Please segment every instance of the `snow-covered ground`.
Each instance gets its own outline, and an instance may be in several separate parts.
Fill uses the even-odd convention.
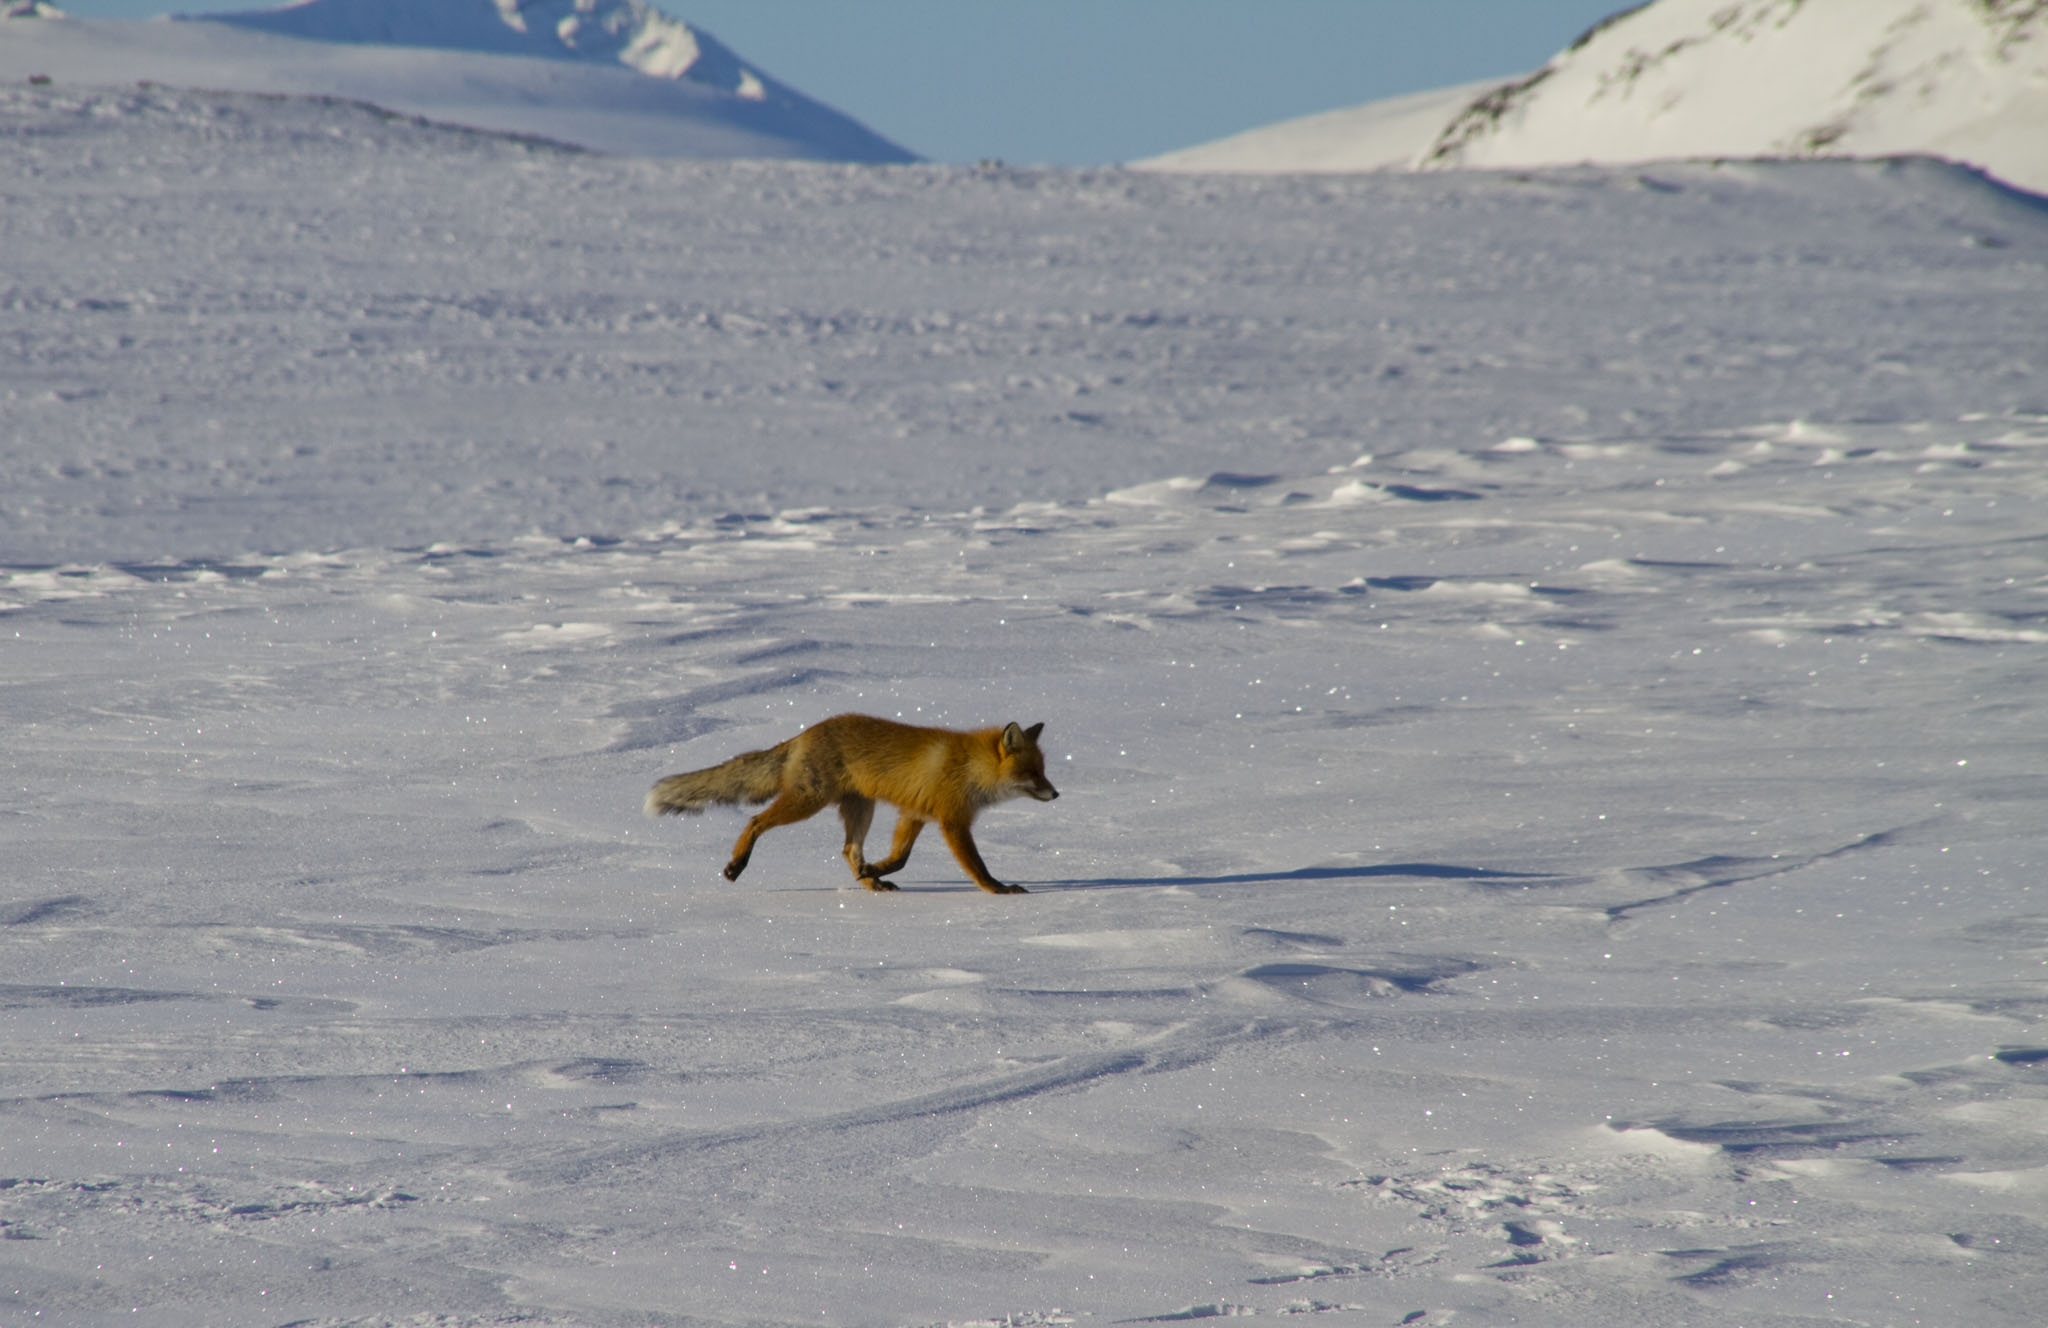
[[[335,102],[58,86],[0,91],[0,700],[9,801],[0,811],[0,1324],[1043,1324],[1314,1313],[1326,1324],[2033,1325],[2048,1291],[2048,775],[2048,211],[1965,171],[1926,161],[1279,179],[625,161],[421,125]],[[646,785],[849,708],[955,725],[1044,720],[1059,802],[996,808],[978,829],[993,870],[1031,894],[984,896],[929,842],[887,896],[849,888],[831,817],[768,836],[740,884],[717,876],[740,818],[646,822]]]

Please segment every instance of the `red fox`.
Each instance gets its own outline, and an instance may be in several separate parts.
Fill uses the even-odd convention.
[[[898,887],[882,878],[902,869],[925,822],[936,820],[957,860],[982,890],[997,894],[1022,893],[1025,887],[998,882],[989,872],[970,834],[971,824],[982,808],[1022,795],[1048,802],[1059,795],[1047,778],[1037,740],[1044,724],[962,731],[916,726],[859,714],[843,714],[821,721],[773,748],[744,753],[720,765],[664,778],[653,786],[644,802],[647,815],[700,813],[707,804],[772,803],[748,821],[723,872],[727,880],[737,880],[746,867],[757,839],[769,829],[807,819],[835,801],[846,830],[843,854],[858,881],[870,891],[893,891]],[[872,864],[864,857],[864,842],[877,800],[894,805],[900,812],[887,861]]]

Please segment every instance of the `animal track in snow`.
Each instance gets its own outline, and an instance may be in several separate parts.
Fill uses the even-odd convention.
[[[1404,1246],[1387,1250],[1376,1260],[1357,1263],[1332,1263],[1318,1264],[1293,1272],[1249,1279],[1252,1285],[1279,1286],[1355,1277],[1391,1277],[1436,1263],[1441,1259],[1444,1252],[1441,1247],[1424,1250],[1418,1247]]]
[[[1422,1221],[1441,1223],[1449,1234],[1468,1235],[1497,1230],[1511,1250],[1497,1266],[1531,1263],[1560,1257],[1580,1241],[1565,1230],[1564,1217],[1582,1211],[1580,1195],[1596,1187],[1582,1180],[1569,1183],[1551,1172],[1510,1169],[1483,1162],[1405,1176],[1380,1175],[1344,1184],[1371,1188],[1378,1196],[1419,1205]]]

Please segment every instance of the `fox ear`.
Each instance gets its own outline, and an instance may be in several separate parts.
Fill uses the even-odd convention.
[[[1016,722],[1011,722],[1004,729],[1000,738],[1000,750],[1005,756],[1028,744],[1035,744],[1044,726],[1042,722],[1033,725],[1027,729],[1021,728]]]

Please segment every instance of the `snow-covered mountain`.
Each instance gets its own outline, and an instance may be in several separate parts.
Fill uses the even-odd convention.
[[[727,46],[640,0],[301,0],[275,9],[176,16],[177,20],[218,22],[286,36],[318,40],[472,51],[620,64],[655,77],[684,79],[757,101],[800,94],[749,69]]]
[[[800,158],[870,162],[914,161],[914,155],[848,117],[763,73],[711,36],[640,0],[307,0],[272,10],[187,15],[151,22],[73,20],[49,4],[19,3],[0,12],[11,21],[0,44],[0,79],[45,75],[67,82],[114,84],[146,80],[167,85],[343,97],[469,127],[542,136],[602,151],[655,156]]]
[[[1705,157],[1881,156],[1925,152],[1976,165],[2025,188],[2048,190],[2048,5],[2039,0],[1660,0],[1615,14],[1582,36],[1537,72],[1488,87],[1433,123],[1426,116],[1390,121],[1384,101],[1298,120],[1141,163],[1165,169],[1282,170],[1536,166]]]

